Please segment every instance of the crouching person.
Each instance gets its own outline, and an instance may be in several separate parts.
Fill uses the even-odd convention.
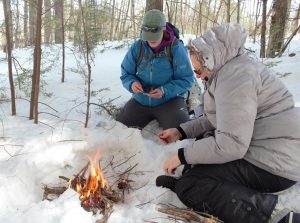
[[[174,191],[185,205],[197,211],[204,211],[216,216],[227,223],[239,223],[284,222],[291,217],[290,210],[280,208],[278,204],[278,196],[271,193],[282,191],[290,187],[300,180],[300,108],[295,108],[293,98],[283,83],[262,64],[252,60],[244,51],[244,44],[247,36],[245,31],[239,24],[225,24],[213,28],[202,36],[190,42],[188,47],[192,63],[198,78],[202,79],[205,83],[206,88],[204,92],[204,113],[201,117],[182,124],[176,128],[166,129],[159,134],[160,138],[167,143],[188,138],[198,138],[191,145],[179,149],[178,153],[168,158],[164,164],[164,170],[170,175],[180,165],[192,164],[192,168],[184,172],[180,178],[174,178],[170,176],[159,176],[156,181],[157,185],[167,187]],[[300,222],[299,214],[294,213],[293,218],[286,222]]]
[[[184,97],[186,93],[191,87],[194,81],[194,77],[187,51],[183,44],[176,38],[172,29],[166,22],[164,14],[158,10],[154,9],[147,12],[144,17],[141,32],[141,39],[135,42],[128,51],[122,63],[121,68],[122,72],[121,79],[123,86],[132,94],[132,98],[126,103],[123,109],[115,119],[129,127],[135,127],[142,128],[148,124],[151,120],[157,120],[160,126],[164,129],[175,127],[189,120],[189,117]],[[166,55],[172,53],[172,57]]]

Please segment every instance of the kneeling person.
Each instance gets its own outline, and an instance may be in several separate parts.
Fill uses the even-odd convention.
[[[175,38],[173,30],[166,22],[164,14],[160,11],[155,9],[146,12],[143,21],[141,39],[135,42],[128,51],[122,63],[121,68],[122,72],[121,77],[122,84],[127,90],[133,94],[131,99],[125,105],[123,109],[116,119],[129,127],[135,127],[142,128],[155,118],[163,129],[174,127],[189,120],[189,117],[184,97],[185,93],[190,89],[194,81],[193,73],[186,49],[180,41],[173,45]],[[172,56],[172,61],[166,56],[166,47],[171,44]],[[140,62],[137,61],[142,45],[144,52],[144,56]]]

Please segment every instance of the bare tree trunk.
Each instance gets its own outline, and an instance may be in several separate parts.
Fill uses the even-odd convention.
[[[175,3],[175,11],[174,20],[174,24],[178,23],[177,22],[177,13],[178,5],[179,4]]]
[[[266,17],[267,0],[263,0],[263,5],[262,18],[261,35],[261,43],[260,56],[261,58],[265,58],[265,54],[266,40],[266,19],[267,15]]]
[[[76,19],[75,20],[74,7],[74,0],[71,0],[70,3],[70,15],[68,20],[67,18],[68,24],[73,24],[74,26]],[[74,40],[74,37],[73,39],[75,31],[74,27],[70,28],[69,26],[68,31],[68,38],[66,39],[71,40],[75,41]]]
[[[241,0],[237,0],[237,23],[240,23],[240,8]]]
[[[7,9],[9,14],[8,15],[10,23],[10,28],[9,26],[11,36],[10,34],[10,37],[11,41],[10,45],[11,47],[11,51],[14,47],[14,37],[16,37],[12,34],[14,34],[13,25],[13,16],[12,18],[13,13],[11,8],[12,0],[7,0]]]
[[[227,23],[230,23],[231,9],[231,0],[227,0],[227,21],[226,19]]]
[[[136,39],[136,34],[135,36],[136,32],[135,19],[134,10],[135,12],[135,7],[134,0],[131,0],[131,13],[133,28],[133,36],[135,41]]]
[[[293,23],[292,27],[293,27],[294,30],[297,29],[298,25],[299,25],[300,13],[300,3],[296,14],[293,20],[294,20]]]
[[[180,12],[181,24],[181,29],[182,35],[184,35],[184,31],[183,18],[183,0],[181,0],[180,8]]]
[[[126,26],[126,19],[128,16],[129,8],[130,4],[127,4],[127,8],[124,14],[122,26],[121,24],[120,35],[119,39],[122,39],[125,32]]]
[[[287,2],[287,8],[286,21],[287,19],[286,23],[284,33],[285,34],[289,32],[289,29],[291,29],[291,21],[290,23],[291,19],[290,20],[291,16],[290,18],[291,11],[290,9],[291,7],[291,0],[287,0],[288,4]]]
[[[24,41],[24,46],[26,47],[28,44],[28,1],[24,1],[24,12],[23,25]]]
[[[184,20],[185,25],[186,23],[185,29],[185,33],[191,33],[190,22],[190,16],[184,16],[183,18]],[[185,0],[184,7],[184,15],[190,15],[189,10],[190,6],[191,7],[188,2],[188,0]]]
[[[114,29],[114,25],[115,17],[114,19],[115,15],[115,0],[113,0],[112,9],[111,22],[110,35],[109,39],[112,40],[113,40],[114,32],[113,34]]]
[[[17,9],[16,16],[16,21],[15,25],[16,23],[15,34],[15,46],[17,49],[20,45],[20,17],[19,4],[19,0],[16,0],[16,11]]]
[[[270,32],[269,37],[269,42],[267,52],[267,56],[272,58],[273,57],[274,57],[276,52],[279,52],[283,44],[284,38],[284,32],[286,24],[287,10],[288,0],[275,0],[273,7],[273,14],[271,20]]]
[[[34,117],[35,111],[35,101],[34,103],[35,96],[36,92],[35,94],[36,88],[36,78],[37,80],[36,76],[37,72],[35,71],[37,70],[36,65],[37,65],[36,60],[37,62],[36,56],[37,58],[36,49],[34,52],[34,57],[33,70],[32,81],[31,92],[30,107],[29,118],[31,121]]]
[[[119,12],[117,18],[118,16],[117,20],[117,24],[115,25],[114,38],[119,40],[121,37],[121,28],[123,23],[124,23],[126,22],[122,20],[122,14],[124,13],[125,7],[124,1],[126,0],[121,0]],[[118,1],[117,4],[118,6]]]
[[[196,20],[196,16],[198,15],[196,11],[197,10],[193,10],[192,25],[191,24],[193,32],[195,30],[196,30],[198,25]],[[195,3],[195,9],[197,4],[198,3]]]
[[[12,46],[11,35],[11,23],[8,8],[9,1],[5,0],[3,0],[3,7],[5,19],[5,23],[6,39],[7,52],[8,66],[9,78],[10,86],[11,98],[12,114],[13,116],[16,115],[15,93],[12,69],[12,49],[11,44]]]
[[[243,12],[244,14],[246,6],[245,1],[242,1],[241,4],[242,4],[241,7],[241,12]],[[243,23],[244,25],[245,21],[245,16],[242,16],[240,19],[242,24]]]
[[[36,10],[36,6],[37,0],[29,0],[29,44],[30,46],[34,45],[35,41],[36,31],[36,14],[37,16]]]
[[[34,106],[34,114],[35,112],[34,119],[34,123],[37,124],[38,122],[38,101],[39,97],[40,79],[40,75],[41,55],[41,34],[42,24],[41,26],[42,18],[42,10],[43,0],[38,0],[37,7],[37,17],[36,15],[37,20],[36,25],[36,30],[35,49],[35,62],[34,60],[36,70],[34,71],[36,72],[34,76],[35,76],[36,79],[35,84]]]
[[[163,0],[146,0],[146,7],[145,12],[146,12],[152,9],[157,9],[163,11]]]
[[[216,15],[217,7],[217,0],[214,0],[213,14],[215,16]]]
[[[219,13],[220,15],[220,9],[221,11],[223,1],[221,0],[218,10],[217,9],[214,21],[214,24],[218,23]]]
[[[249,35],[249,36],[253,36],[258,30],[260,27],[261,29],[262,24],[262,20],[261,22],[257,24],[255,28]],[[272,9],[271,7],[266,15],[266,21],[267,19],[271,14],[272,10]],[[265,0],[261,0],[263,1]]]
[[[297,33],[298,33],[300,29],[300,25],[296,28],[298,29],[295,29],[291,35],[281,49],[278,54],[278,55],[275,56],[282,56],[282,55],[291,41]]]
[[[81,35],[82,31],[81,31],[82,29],[80,21],[80,17],[78,15],[76,18],[75,25],[76,23],[76,28],[75,28],[73,37],[74,41],[74,45],[79,45],[81,40]]]
[[[51,0],[45,0],[44,3],[45,12],[44,23],[44,42],[48,44],[52,41],[50,41],[51,37],[51,32],[52,34],[51,29]]]
[[[64,14],[64,3],[62,0],[62,15],[61,20],[62,32],[61,36],[62,34],[62,77],[61,82],[64,83],[65,79],[65,31]]]
[[[61,25],[62,17],[63,12],[62,9],[63,0],[55,0],[54,6],[55,18],[55,43],[62,43],[62,29]]]
[[[198,25],[200,30],[200,35],[202,35],[202,9],[203,1],[199,1],[201,0],[197,1],[199,2],[199,16],[198,14],[199,21]]]
[[[204,27],[204,31],[208,30],[207,29],[208,21],[208,17],[209,19],[210,14],[211,0],[209,0],[207,10],[207,17],[205,21]]]
[[[200,21],[200,13],[197,13],[197,17],[195,18],[197,18],[196,27],[196,37],[200,36],[199,35],[199,27],[201,26]],[[200,7],[200,0],[199,0],[197,5],[197,3],[195,3],[195,9],[198,5],[199,9],[199,12],[201,10]]]
[[[168,2],[166,2],[167,12],[167,14],[168,20],[171,24],[173,20],[173,13],[172,2],[170,7]]]
[[[262,2],[258,1],[257,2],[256,12],[255,15],[256,15],[255,18],[255,27],[257,27],[258,19],[260,12],[260,3]],[[253,37],[255,37],[253,39],[253,43],[255,43],[256,39],[256,34],[257,36],[256,30]]]
[[[85,18],[82,5],[81,2],[81,0],[79,0],[79,4],[81,12],[81,18],[83,27],[84,35],[84,42],[86,49],[86,57],[85,55],[86,62],[88,69],[88,84],[87,101],[86,117],[85,124],[85,128],[87,128],[89,119],[90,100],[90,94],[91,76],[91,71],[90,58],[89,60],[90,54],[90,49],[87,30],[85,19]]]

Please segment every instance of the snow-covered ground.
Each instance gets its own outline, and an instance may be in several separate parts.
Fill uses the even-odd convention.
[[[76,63],[74,55],[68,46],[67,50],[65,83],[61,83],[61,59],[56,60],[54,65],[50,71],[44,74],[44,79],[47,84],[44,88],[51,97],[41,96],[39,101],[46,104],[39,104],[39,124],[35,125],[32,120],[28,120],[29,112],[29,102],[23,99],[25,95],[17,90],[17,116],[11,117],[10,102],[0,101],[0,222],[11,223],[71,223],[93,223],[102,216],[95,216],[81,208],[77,193],[71,190],[67,191],[57,199],[51,202],[42,200],[43,194],[43,185],[55,186],[64,182],[58,176],[72,177],[86,164],[88,155],[101,151],[103,167],[114,155],[114,163],[120,163],[133,155],[129,161],[119,167],[114,176],[132,166],[138,164],[129,178],[133,188],[129,194],[125,193],[125,202],[114,206],[114,210],[109,219],[109,223],[154,221],[159,222],[166,222],[165,216],[155,210],[158,204],[170,204],[181,207],[182,205],[175,195],[166,189],[155,187],[155,179],[158,175],[163,174],[162,163],[166,157],[187,142],[179,142],[169,145],[164,145],[160,143],[153,129],[149,128],[142,132],[136,129],[130,129],[116,122],[105,113],[98,114],[99,109],[95,106],[91,106],[91,115],[88,128],[83,128],[86,106],[85,81],[81,75],[73,72],[71,68],[76,69]],[[131,95],[122,86],[119,78],[120,72],[120,64],[127,50],[126,48],[116,49],[106,49],[102,54],[100,45],[96,50],[92,75],[92,89],[96,95],[92,97],[92,102],[99,103],[99,98],[102,102],[121,96],[113,102],[119,105],[125,103]],[[300,40],[294,40],[287,53],[296,53],[295,57],[289,57],[286,53],[283,57],[265,61],[276,65],[271,69],[282,74],[290,73],[282,79],[295,97],[296,104],[300,107]],[[283,205],[300,212],[300,184],[281,194],[280,199]],[[7,66],[4,53],[0,53],[0,94],[2,88],[9,95],[9,87],[7,77]],[[14,50],[14,55],[23,66],[31,67],[32,55],[32,49]],[[50,66],[50,60],[54,60],[61,49],[57,46],[43,48],[46,55],[43,59],[45,66]],[[247,48],[257,50],[257,45],[248,42]],[[115,179],[107,177],[108,183],[112,184]],[[102,88],[109,88],[110,90],[96,93]],[[116,46],[121,43],[107,43],[106,45]]]

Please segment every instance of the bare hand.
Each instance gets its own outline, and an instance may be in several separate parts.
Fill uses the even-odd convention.
[[[159,133],[159,137],[161,140],[162,141],[167,144],[170,143],[175,142],[175,141],[180,139],[182,136],[180,132],[175,128],[169,128],[171,129],[167,129]]]
[[[163,167],[166,173],[170,174],[174,174],[177,167],[181,165],[181,163],[179,159],[177,154],[176,154],[172,156],[167,159],[164,164],[164,167]]]
[[[151,90],[148,94],[149,97],[154,98],[158,98],[156,99],[162,98],[163,94],[162,90],[160,88],[156,88],[156,89]]]
[[[141,84],[139,82],[135,81],[136,82],[133,82],[131,86],[133,93],[136,93],[134,94],[139,93],[143,93],[143,89]]]

